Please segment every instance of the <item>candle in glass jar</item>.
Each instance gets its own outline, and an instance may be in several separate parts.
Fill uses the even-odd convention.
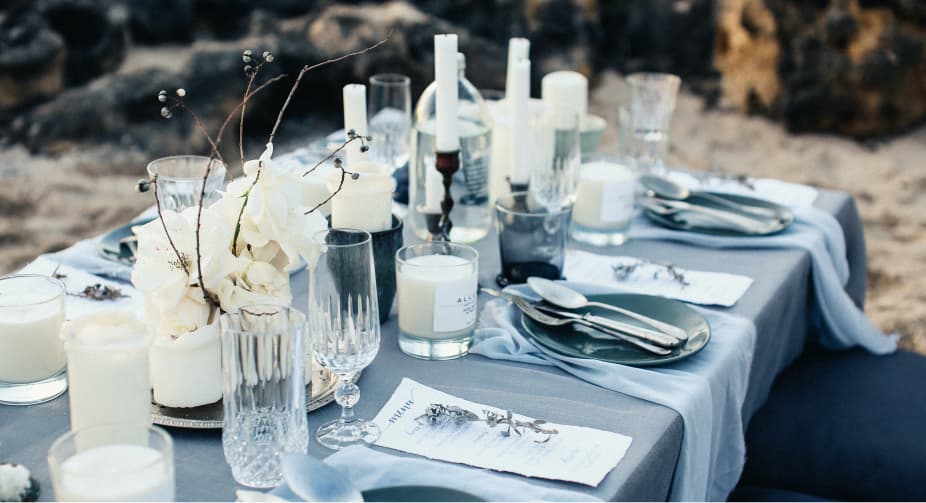
[[[435,112],[436,118],[436,152],[454,152],[459,150],[458,111],[458,92],[459,78],[457,54],[458,43],[456,34],[439,34],[434,36],[435,50],[435,66],[436,100]]]
[[[144,445],[114,444],[96,447],[82,451],[65,460],[60,467],[60,482],[56,485],[55,496],[57,501],[174,501],[174,490],[169,463],[160,451]]]
[[[59,335],[64,318],[64,287],[56,280],[41,276],[23,275],[0,279],[0,383],[33,383],[53,376],[64,368],[66,359],[63,345]],[[47,289],[47,292],[39,292],[40,289]]]
[[[63,331],[67,354],[71,427],[74,431],[90,426],[112,423],[150,424],[151,418],[149,364],[149,346],[151,339],[144,325],[130,313],[114,310],[104,310],[67,323]]]
[[[627,225],[633,216],[634,194],[637,178],[633,169],[620,163],[603,160],[598,160],[581,165],[576,201],[573,210],[573,220],[576,225],[592,229],[609,230]]]
[[[400,263],[397,272],[398,313],[400,330],[409,335],[422,338],[449,338],[471,332],[476,321],[477,269],[472,262],[458,256],[433,254],[414,257]]]
[[[392,228],[392,196],[396,184],[387,166],[372,162],[364,161],[350,168],[352,172],[360,174],[356,180],[349,176],[345,177],[342,185],[340,171],[331,172],[328,177],[328,188],[332,193],[341,188],[331,201],[331,221],[333,227],[357,229],[369,232],[379,232]]]

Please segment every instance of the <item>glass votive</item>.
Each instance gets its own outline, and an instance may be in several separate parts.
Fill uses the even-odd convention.
[[[206,173],[207,166],[210,167],[204,195],[204,206],[208,206],[220,198],[220,190],[225,187],[226,167],[222,162],[205,156],[189,155],[178,155],[156,159],[148,164],[147,171],[150,178],[156,178],[157,196],[163,210],[170,210],[179,213],[188,208],[196,206],[200,203],[203,177]]]
[[[100,311],[66,323],[63,329],[63,336],[67,357],[71,429],[76,431],[92,426],[113,423],[148,425],[151,421],[151,390],[149,374],[149,347],[151,340],[145,325],[130,313],[112,309]]]
[[[396,254],[399,337],[399,347],[405,353],[413,357],[430,360],[442,360],[460,357],[468,352],[477,317],[478,252],[470,246],[445,242],[431,242],[402,247]]]
[[[577,196],[572,215],[573,223],[571,230],[572,237],[578,241],[599,246],[623,244],[626,240],[634,213],[635,192],[638,176],[634,161],[630,158],[600,154],[596,154],[583,157],[583,163],[580,169]]]
[[[63,283],[52,277],[37,275],[12,275],[0,278],[0,404],[11,405],[26,405],[44,402],[61,395],[67,388],[65,365],[66,358],[59,332],[64,321],[66,289]]]
[[[568,230],[572,213],[573,204],[550,208],[536,201],[526,192],[514,192],[499,197],[495,206],[502,270],[495,281],[501,286],[526,282],[527,278],[534,276],[550,279],[561,279],[564,264],[566,244],[568,240]]]
[[[175,501],[175,493],[173,447],[171,437],[162,429],[145,425],[116,423],[96,426],[67,433],[55,441],[49,451],[48,460],[56,501]]]

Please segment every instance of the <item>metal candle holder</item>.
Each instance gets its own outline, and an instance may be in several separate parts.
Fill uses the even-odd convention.
[[[442,176],[442,180],[444,188],[444,197],[441,202],[441,215],[431,214],[426,215],[426,220],[430,236],[428,241],[450,241],[450,232],[452,228],[452,222],[450,218],[450,213],[454,205],[450,190],[453,176],[460,168],[460,154],[459,149],[451,152],[436,152],[435,168]]]

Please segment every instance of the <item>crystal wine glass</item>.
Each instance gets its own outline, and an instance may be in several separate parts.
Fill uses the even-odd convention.
[[[681,79],[676,75],[661,73],[633,73],[626,78],[631,90],[631,100],[629,109],[632,134],[629,138],[632,154],[640,164],[644,170],[654,174],[665,174],[665,157],[671,118],[674,112]]]
[[[370,77],[369,106],[369,132],[373,139],[371,143],[371,154],[373,159],[388,166],[394,171],[408,162],[411,127],[411,107],[410,78],[400,74],[377,74]]]
[[[373,443],[379,438],[379,428],[372,422],[355,417],[353,408],[359,399],[359,389],[354,383],[356,374],[373,361],[379,349],[380,333],[376,284],[370,233],[364,231],[334,228],[319,233],[314,237],[322,251],[316,267],[311,273],[309,299],[309,327],[314,355],[317,362],[339,376],[339,386],[335,393],[335,399],[342,408],[341,418],[321,425],[316,432],[316,438],[322,445],[335,450],[358,443]]]
[[[571,205],[575,200],[578,187],[578,174],[581,164],[580,129],[580,119],[578,115],[554,110],[547,110],[542,117],[530,126],[531,155],[532,167],[529,185],[529,192],[532,200],[552,210]]]

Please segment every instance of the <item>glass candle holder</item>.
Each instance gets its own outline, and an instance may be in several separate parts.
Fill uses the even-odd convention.
[[[44,402],[61,395],[67,388],[65,350],[59,335],[64,320],[66,291],[63,283],[51,277],[38,275],[13,275],[0,278],[0,404],[11,405],[26,405]]]
[[[67,323],[63,330],[67,359],[70,389],[69,394],[71,429],[76,431],[92,426],[113,423],[121,423],[147,425],[151,423],[151,388],[149,374],[149,347],[151,338],[144,324],[129,312],[114,310],[104,310]]]
[[[537,201],[528,192],[516,192],[500,196],[495,205],[502,271],[497,277],[497,283],[501,286],[526,282],[528,277],[537,276],[549,279],[558,279],[562,277],[568,233],[572,212],[572,204],[552,208]]]
[[[307,453],[308,431],[305,392],[305,316],[297,310],[285,306],[257,305],[243,307],[237,312],[221,316],[224,386],[223,393],[224,423],[222,438],[224,453],[236,482],[249,487],[264,488],[274,487],[282,482],[282,456],[291,453]]]
[[[580,169],[577,197],[573,208],[571,234],[578,241],[600,246],[611,245],[619,245],[625,242],[634,214],[635,192],[638,176],[634,161],[630,158],[598,154],[583,157],[583,163]]]
[[[171,437],[161,428],[134,424],[108,424],[83,429],[65,434],[52,444],[47,457],[56,501],[175,501],[175,492],[173,447]]]
[[[188,208],[199,205],[202,189],[202,181],[208,165],[210,173],[206,183],[203,206],[207,206],[219,199],[220,195],[219,191],[224,188],[226,175],[226,167],[222,162],[205,156],[187,155],[179,155],[156,159],[148,164],[147,171],[150,178],[156,178],[157,192],[159,201],[163,210],[170,210],[179,213]]]
[[[469,246],[452,243],[425,243],[403,247],[396,254],[397,292],[398,301],[399,347],[405,353],[418,359],[439,360],[456,358],[464,355],[468,352],[477,317],[478,252]]]

